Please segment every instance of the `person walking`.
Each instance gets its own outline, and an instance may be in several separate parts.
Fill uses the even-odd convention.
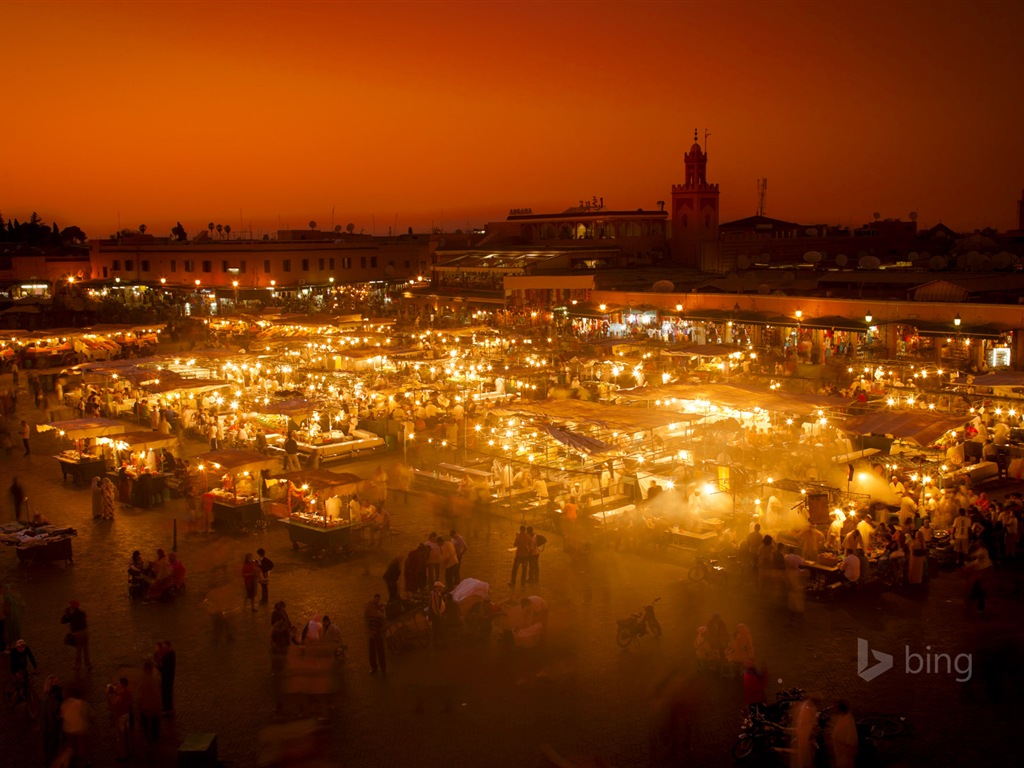
[[[381,600],[381,596],[378,592],[366,605],[364,611],[364,618],[368,640],[368,649],[370,664],[370,674],[377,674],[378,668],[382,675],[386,675],[386,663],[384,633],[386,625],[386,614]]]
[[[88,710],[87,703],[81,699],[79,691],[75,688],[68,688],[60,707],[60,715],[64,745],[63,749],[70,752],[70,759],[68,764],[76,766],[87,764],[86,755],[87,750]]]
[[[41,728],[42,732],[45,764],[49,767],[56,759],[61,749],[62,724],[60,711],[63,700],[63,690],[56,676],[50,674],[44,683],[41,717]]]
[[[521,575],[521,586],[525,587],[528,573],[530,552],[533,543],[525,525],[521,525],[518,533],[514,540],[513,545],[515,549],[515,553],[509,587],[514,589],[517,574],[522,568]]]
[[[14,477],[10,487],[10,491],[15,513],[16,521],[20,522],[23,507],[25,499],[25,493],[23,488],[20,484],[17,477]]]
[[[61,619],[62,624],[68,625],[68,643],[73,645],[76,651],[74,667],[76,673],[80,670],[83,660],[87,669],[91,671],[92,667],[89,651],[89,635],[87,627],[87,618],[85,612],[81,610],[79,601],[71,599]]]
[[[269,575],[274,566],[273,561],[266,556],[265,549],[259,548],[256,553],[258,558],[256,561],[259,568],[257,579],[261,592],[260,604],[268,604],[269,600],[268,592],[269,590]]]
[[[154,656],[154,660],[160,674],[161,688],[162,713],[164,717],[174,717],[174,685],[176,673],[176,653],[169,640],[157,641]]]
[[[398,584],[401,576],[402,558],[400,555],[393,558],[389,563],[382,577],[386,584],[388,591],[388,602],[392,603],[400,600]]]
[[[439,580],[441,573],[441,549],[436,532],[431,532],[426,542],[424,542],[428,549],[426,564],[426,580],[428,583]]]
[[[245,594],[245,599],[254,613],[257,609],[255,603],[255,598],[257,579],[260,570],[258,565],[251,553],[246,553],[242,568],[242,575]]]
[[[138,683],[137,696],[142,731],[144,739],[151,744],[159,741],[162,700],[161,689],[161,677],[153,660],[147,658],[143,665],[143,669]]]
[[[30,456],[30,445],[29,441],[30,435],[30,427],[27,421],[23,420],[22,419],[20,427],[20,434],[24,448],[24,456],[26,457]]]

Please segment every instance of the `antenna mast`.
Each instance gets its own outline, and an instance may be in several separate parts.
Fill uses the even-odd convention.
[[[758,199],[757,210],[757,216],[765,216],[766,206],[767,178],[762,178],[757,180]]]

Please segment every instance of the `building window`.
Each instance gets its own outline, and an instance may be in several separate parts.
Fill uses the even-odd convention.
[[[134,261],[132,260],[126,260],[125,263],[125,271],[130,272],[134,270]]]
[[[290,259],[285,259],[282,264],[284,273],[285,272],[290,272],[291,270],[291,263]]]
[[[105,265],[102,269],[104,279],[108,277],[108,269]]]
[[[170,262],[170,272],[172,273],[176,273],[177,269],[177,261],[172,259]]]
[[[112,271],[120,271],[120,260],[113,260],[112,265]]]
[[[141,271],[146,272],[150,272],[150,262],[147,260],[140,261]]]
[[[377,266],[377,257],[371,257],[370,259],[371,265],[370,263],[371,268],[376,268]]]
[[[324,271],[325,269],[325,260],[324,258],[320,258],[318,262],[318,267],[319,271]]]
[[[330,257],[329,262],[329,269],[332,271],[336,270],[335,269],[335,259]]]
[[[352,269],[352,259],[349,257],[342,257],[342,269]]]
[[[243,274],[247,273],[246,272],[246,261],[242,260],[240,263],[239,272]]]
[[[408,270],[409,269],[411,268],[411,261],[409,260],[405,260],[404,263],[404,268]]]
[[[301,262],[302,271],[308,272],[310,269],[310,263],[309,259],[302,259]]]
[[[364,256],[360,258],[360,267],[361,269],[365,269],[367,265],[367,258]]]
[[[225,273],[229,272],[229,262],[226,260],[222,260],[222,272]]]
[[[212,272],[212,261],[208,260],[204,260],[202,263],[202,270],[204,273],[208,273]]]
[[[184,260],[183,264],[183,268],[185,272],[190,273],[194,272],[194,261],[190,260]]]
[[[266,260],[265,259],[263,268],[265,274],[269,274],[271,270],[271,264],[270,260]]]

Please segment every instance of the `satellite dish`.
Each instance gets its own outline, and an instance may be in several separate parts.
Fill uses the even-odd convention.
[[[757,288],[758,295],[769,295],[771,292],[771,288],[769,284],[765,283],[760,283]]]
[[[651,290],[654,292],[669,293],[674,291],[675,287],[673,282],[666,280],[659,280],[653,284]]]
[[[907,257],[909,261],[914,261],[922,257],[915,251],[911,251],[913,252],[908,253]]]
[[[870,270],[878,269],[881,265],[881,261],[877,256],[865,255],[858,260],[858,265],[861,269]]]
[[[748,269],[751,265],[751,260],[746,254],[742,254],[737,257],[737,265],[740,269],[744,270]]]
[[[820,252],[814,251],[809,251],[804,254],[803,259],[806,263],[812,264],[816,264],[822,261],[823,256]]]
[[[818,232],[817,228],[812,227],[805,230],[807,237],[818,237]]]
[[[844,254],[837,255],[835,260],[836,264],[840,267],[845,267],[848,262],[848,257]]]
[[[944,271],[948,266],[948,260],[942,256],[937,255],[930,258],[927,263],[928,265],[928,269],[932,271]]]

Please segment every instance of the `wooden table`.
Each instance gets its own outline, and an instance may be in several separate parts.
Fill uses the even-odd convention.
[[[689,531],[674,531],[670,530],[665,532],[666,542],[669,546],[690,550],[700,551],[711,542],[717,540],[718,534],[714,532],[709,532],[697,533]]]
[[[819,591],[825,589],[828,585],[837,581],[841,578],[841,572],[838,565],[828,565],[812,561],[803,563],[801,568],[807,570],[809,577],[808,589],[812,591]]]

